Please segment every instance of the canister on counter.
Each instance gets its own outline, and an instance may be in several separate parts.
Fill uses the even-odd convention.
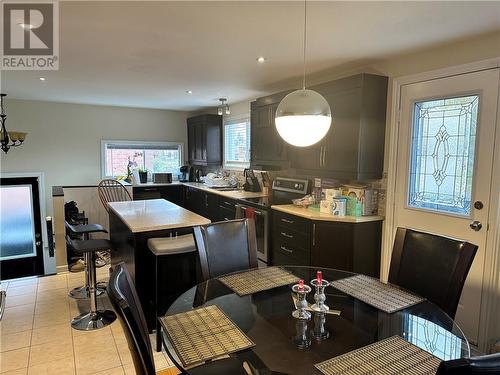
[[[341,217],[346,216],[346,213],[347,199],[342,197],[336,197],[332,199],[332,215]]]
[[[326,213],[331,214],[332,212],[332,201],[326,200],[321,200],[320,205],[320,212],[322,213]]]
[[[323,189],[325,200],[327,200],[332,201],[333,199],[342,195],[342,191],[340,189],[336,189],[330,188],[332,189]]]

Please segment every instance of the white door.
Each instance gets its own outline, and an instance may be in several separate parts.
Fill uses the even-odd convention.
[[[398,141],[398,154],[396,182],[395,221],[396,225],[469,241],[479,247],[465,285],[458,308],[456,319],[472,343],[477,343],[478,335],[488,216],[490,187],[492,182],[492,171],[495,130],[499,88],[499,68],[405,85],[401,87],[401,108]]]

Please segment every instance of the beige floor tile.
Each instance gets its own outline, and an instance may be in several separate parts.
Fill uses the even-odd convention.
[[[3,373],[9,371],[25,368],[29,367],[28,366],[29,348],[23,348],[6,352],[0,353],[0,364],[1,362],[0,371]]]
[[[72,344],[57,342],[51,342],[43,344],[31,346],[29,361],[29,365],[30,367],[55,361],[69,358],[73,358],[73,346]]]
[[[33,323],[33,329],[37,329],[45,327],[57,325],[67,323],[65,324],[69,324],[71,320],[69,314],[66,312],[64,312],[59,314],[35,315]]]
[[[126,375],[136,375],[136,372],[133,364],[128,364],[130,365],[123,366],[123,367],[125,374]]]
[[[26,375],[27,373],[27,368],[23,368],[25,369],[11,370],[13,371],[2,372],[2,375]]]
[[[30,304],[34,305],[36,300],[36,294],[32,293],[33,294],[30,294],[14,296],[7,294],[6,301],[6,305],[5,303],[6,308],[11,307],[22,305]]]
[[[55,274],[57,275],[53,275],[42,277],[41,276],[38,280],[38,283],[39,285],[48,284],[59,281],[63,281],[66,282],[67,278],[66,274]]]
[[[0,347],[0,352],[4,352],[17,349],[25,348],[30,346],[31,338],[31,331],[23,331],[18,333],[6,334],[2,334],[1,338]]]
[[[9,334],[33,329],[33,317],[20,316],[22,317],[16,317],[8,319],[3,319],[0,323],[0,329],[3,334]]]
[[[126,343],[121,345],[117,345],[118,351],[122,365],[127,365],[133,363],[133,360],[132,355],[128,346]]]
[[[49,283],[39,284],[38,287],[38,292],[45,291],[47,291],[57,289],[67,289],[67,280],[65,279],[63,280],[57,280]]]
[[[74,356],[48,362],[43,364],[39,364],[34,366],[30,366],[28,369],[28,375],[74,375],[76,372],[75,367]]]
[[[38,277],[31,277],[29,278],[16,279],[9,281],[9,284],[14,287],[16,286],[29,285],[37,285],[38,283]]]
[[[60,325],[49,326],[33,330],[32,335],[31,345],[38,345],[53,342],[57,342],[72,343],[72,329],[69,323],[59,324]]]
[[[4,314],[3,318],[8,320],[12,318],[23,317],[29,317],[33,318],[34,312],[34,306],[33,304],[29,304],[27,305],[22,305],[5,308]]]
[[[66,301],[59,301],[61,302],[47,303],[37,303],[35,307],[34,314],[35,316],[42,315],[50,315],[55,314],[60,315],[64,314],[69,315],[70,310],[69,307],[69,303]]]
[[[7,296],[16,296],[30,294],[35,294],[37,291],[37,286],[36,284],[17,286],[13,286],[10,282],[9,285],[7,289]]]
[[[74,336],[73,339],[75,353],[84,353],[89,351],[93,351],[116,347],[115,342],[111,333],[108,326],[105,328],[90,332],[86,332],[83,334]]]
[[[121,366],[121,362],[116,347],[112,347],[107,349],[98,351],[91,351],[84,353],[80,353],[76,352],[75,356],[77,375],[87,375]]]
[[[102,371],[97,372],[94,374],[92,375],[123,375],[125,374],[124,370],[122,366],[120,366],[114,368]]]

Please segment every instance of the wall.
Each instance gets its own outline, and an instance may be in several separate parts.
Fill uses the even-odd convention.
[[[1,153],[0,166],[1,172],[44,172],[45,182],[47,216],[52,214],[52,202],[51,193],[53,185],[95,185],[101,178],[101,139],[159,141],[178,141],[184,143],[186,152],[187,140],[186,113],[177,111],[86,105],[6,99],[7,129],[29,132],[24,145],[16,149],[11,149],[7,154]]]

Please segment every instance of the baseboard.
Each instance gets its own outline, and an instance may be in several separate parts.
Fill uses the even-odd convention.
[[[56,272],[57,274],[61,273],[68,272],[68,266],[67,264],[65,265],[56,266]]]

